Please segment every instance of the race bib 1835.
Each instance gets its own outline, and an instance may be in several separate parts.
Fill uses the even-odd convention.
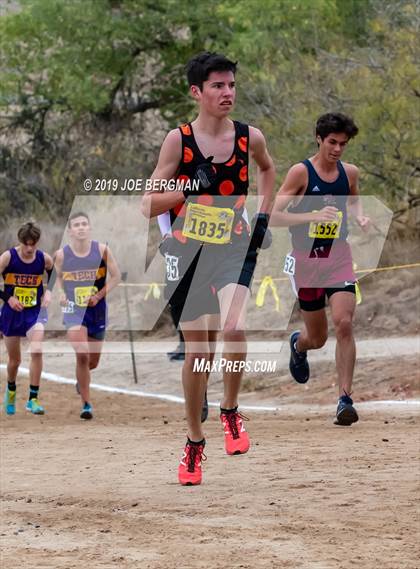
[[[229,242],[231,234],[234,217],[234,213],[232,209],[215,207],[189,203],[187,209],[185,220],[182,232],[184,236],[200,241],[215,244],[224,244]]]

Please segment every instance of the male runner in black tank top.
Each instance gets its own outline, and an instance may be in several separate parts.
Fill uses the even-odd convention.
[[[297,294],[304,322],[303,330],[292,333],[290,340],[291,353],[290,364],[291,374],[298,383],[306,383],[309,378],[309,366],[307,360],[307,350],[318,349],[324,345],[328,336],[328,327],[325,309],[325,297],[328,297],[337,340],[336,356],[339,390],[339,398],[335,422],[339,425],[350,425],[359,419],[350,396],[356,355],[352,324],[356,304],[355,293],[355,280],[350,249],[347,240],[347,205],[351,210],[358,224],[366,231],[369,225],[369,218],[363,215],[358,193],[358,168],[352,164],[340,163],[340,158],[349,140],[357,135],[358,129],[351,118],[339,113],[328,113],[318,119],[316,127],[317,153],[309,159],[291,167],[276,198],[271,220],[272,225],[289,226],[292,237],[293,251],[286,259],[285,270],[291,277],[294,288]],[[294,206],[286,209],[293,200]],[[296,196],[304,196],[299,201]]]
[[[194,360],[211,361],[217,337],[219,313],[225,342],[225,358],[233,363],[244,361],[246,357],[245,310],[256,259],[256,252],[264,238],[275,177],[273,162],[267,151],[264,137],[258,129],[231,120],[228,116],[235,102],[235,64],[222,55],[203,53],[192,59],[187,66],[190,93],[199,105],[199,114],[194,121],[170,132],[163,143],[153,179],[200,179],[200,190],[185,203],[188,195],[180,191],[151,192],[143,198],[142,213],[152,217],[171,211],[172,235],[169,251],[165,251],[167,262],[167,285],[169,302],[179,313],[186,346],[186,358],[182,372],[188,428],[188,438],[178,472],[180,484],[201,484],[201,459],[205,443],[201,420],[201,414],[207,381],[207,372],[193,372]],[[245,453],[249,447],[249,439],[237,408],[242,371],[224,371],[224,397],[221,403],[221,419],[225,434],[225,449],[228,454]],[[248,153],[255,160],[258,170],[258,193],[262,198],[258,214],[252,224],[256,238],[249,241],[250,228],[243,214],[248,184]],[[202,228],[190,214],[191,201],[198,205],[199,215],[209,216]],[[197,256],[206,256],[208,271],[205,275],[194,273]],[[229,209],[220,213],[225,216],[219,225],[214,223],[211,213],[219,208]],[[222,243],[217,241],[225,238],[229,226],[229,238]],[[184,263],[187,256],[192,263]]]

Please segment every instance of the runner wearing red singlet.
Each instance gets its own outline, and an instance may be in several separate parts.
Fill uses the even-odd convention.
[[[224,357],[231,362],[243,361],[246,357],[245,318],[246,305],[259,248],[269,243],[268,215],[275,177],[273,162],[268,153],[264,137],[258,129],[228,118],[235,102],[235,80],[236,64],[220,54],[202,53],[193,58],[187,65],[187,75],[191,94],[198,104],[199,112],[195,120],[171,131],[163,142],[157,166],[152,177],[156,179],[176,179],[184,182],[188,191],[152,192],[144,197],[142,212],[151,218],[170,210],[172,234],[160,247],[166,259],[167,276],[166,296],[179,322],[185,338],[186,356],[182,374],[188,427],[188,437],[178,473],[180,484],[199,484],[201,480],[201,462],[205,443],[201,417],[208,373],[193,371],[194,361],[203,359],[207,362],[213,359],[218,327],[222,330],[225,343]],[[228,454],[246,453],[251,444],[238,409],[238,395],[243,372],[227,370],[224,374],[224,391],[220,415],[225,435],[225,449]],[[262,199],[257,213],[249,225],[244,208],[249,182],[248,169],[249,155],[257,164],[258,192]],[[188,183],[195,180],[199,181],[198,191],[189,190]]]

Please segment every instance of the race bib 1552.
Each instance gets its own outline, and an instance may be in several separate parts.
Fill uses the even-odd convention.
[[[337,215],[337,219],[333,221],[323,222],[311,222],[309,228],[308,236],[311,238],[317,238],[334,239],[339,238],[340,234],[341,227],[343,215],[343,211],[338,211],[336,215]]]

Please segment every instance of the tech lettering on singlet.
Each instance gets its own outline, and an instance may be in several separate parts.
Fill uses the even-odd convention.
[[[244,207],[249,185],[248,168],[249,126],[234,120],[235,136],[233,152],[227,161],[220,163],[211,162],[209,157],[203,156],[196,142],[191,123],[179,126],[182,138],[182,159],[177,175],[177,180],[187,182],[197,179],[197,170],[204,165],[209,171],[211,182],[206,188],[201,183],[198,191],[191,191],[187,202],[177,206],[170,211],[172,230],[172,234],[179,245],[185,245],[192,241],[216,245],[221,245],[230,243],[249,235],[249,227],[243,218]]]
[[[62,276],[64,289],[69,305],[63,312],[68,314],[79,313],[83,314],[89,308],[89,312],[101,315],[105,314],[106,302],[105,298],[101,299],[96,306],[92,307],[88,307],[89,298],[95,294],[105,286],[106,281],[107,269],[105,261],[102,257],[98,242],[93,240],[91,243],[91,247],[88,255],[83,257],[75,255],[70,246],[66,245],[63,250],[64,255],[62,271]]]
[[[289,208],[289,213],[306,213],[320,210],[328,206],[332,206],[338,209],[336,220],[327,222],[314,222],[289,227],[292,239],[293,248],[299,250],[309,250],[313,252],[319,249],[328,249],[336,240],[345,241],[348,235],[347,216],[347,198],[351,192],[347,176],[341,161],[337,161],[338,176],[334,182],[326,182],[320,178],[310,160],[306,159],[303,163],[308,171],[308,184],[303,197],[297,205]]]
[[[40,306],[43,289],[42,277],[45,270],[45,258],[43,252],[39,250],[36,251],[35,258],[31,263],[22,262],[15,248],[11,248],[10,253],[11,257],[8,265],[3,272],[5,291],[8,295],[16,297],[26,309],[38,307]]]

